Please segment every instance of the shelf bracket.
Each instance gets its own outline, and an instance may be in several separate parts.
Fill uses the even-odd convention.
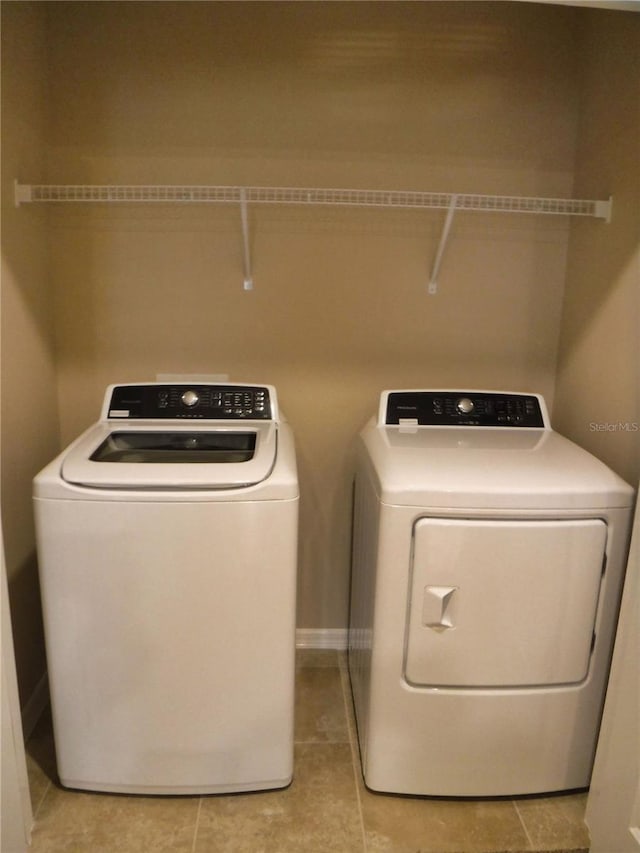
[[[245,188],[240,188],[240,208],[242,229],[243,245],[243,260],[244,276],[243,287],[245,291],[253,290],[253,282],[251,270],[251,261],[249,235],[249,230],[247,200],[247,193]]]
[[[22,203],[27,203],[33,201],[32,197],[31,186],[29,185],[20,184],[17,179],[14,179],[13,186],[14,184],[14,204],[17,209]]]
[[[452,224],[458,199],[458,194],[451,194],[444,225],[433,265],[428,287],[428,293],[434,296],[437,292],[437,281],[442,259]]]
[[[613,199],[611,195],[608,200],[594,202],[594,217],[604,219],[607,224],[610,224],[612,215],[612,207]]]

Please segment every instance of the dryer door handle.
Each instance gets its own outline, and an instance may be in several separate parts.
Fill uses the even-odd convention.
[[[424,626],[437,630],[445,630],[454,627],[453,617],[454,594],[459,587],[441,586],[426,586],[424,589],[422,622]]]

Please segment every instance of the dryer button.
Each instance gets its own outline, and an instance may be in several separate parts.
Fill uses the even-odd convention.
[[[181,399],[184,405],[191,407],[195,406],[199,401],[199,397],[197,393],[191,390],[188,390],[182,394]]]
[[[456,408],[458,412],[464,414],[468,414],[472,412],[474,408],[474,404],[472,400],[466,397],[458,400],[456,404]]]

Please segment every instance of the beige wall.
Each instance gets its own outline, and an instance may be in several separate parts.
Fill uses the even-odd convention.
[[[296,434],[302,491],[299,626],[344,627],[347,613],[352,440],[387,387],[463,385],[538,390],[552,398],[568,228],[567,221],[502,215],[459,215],[444,261],[438,297],[428,297],[426,286],[444,214],[389,211],[265,208],[250,210],[255,292],[243,293],[239,212],[235,209],[180,207],[73,209],[58,209],[51,219],[62,438],[67,441],[96,416],[104,386],[112,381],[153,379],[157,372],[227,372],[233,380],[274,382]],[[571,195],[577,109],[573,10],[472,3],[154,4],[50,4],[52,127],[49,167],[51,181],[90,183],[187,183],[418,189],[523,194]]]
[[[232,184],[410,189],[572,196],[582,73],[581,26],[585,10],[510,3],[3,3],[3,438],[3,520],[12,577],[25,579],[25,605],[15,586],[11,602],[24,628],[17,645],[22,684],[27,694],[42,660],[29,495],[31,475],[55,452],[57,423],[53,389],[53,326],[61,443],[65,444],[97,417],[104,387],[112,381],[153,380],[158,372],[228,373],[232,380],[273,382],[296,433],[302,493],[299,626],[309,628],[345,627],[347,613],[352,442],[385,387],[478,386],[541,391],[553,402],[569,229],[565,219],[481,214],[457,215],[442,269],[438,296],[429,297],[425,289],[444,217],[439,213],[262,207],[250,211],[255,291],[243,292],[239,211],[231,208],[190,206],[13,208],[10,199],[13,176],[27,182]],[[568,307],[564,319],[563,382],[575,324]],[[591,239],[606,242],[611,231],[602,222],[577,223]],[[613,184],[603,178],[582,194],[606,198]],[[618,173],[610,161],[617,182],[628,184],[629,152]],[[632,79],[621,79],[617,90],[631,97]],[[589,389],[574,394],[579,407]],[[608,132],[595,115],[596,132]],[[631,375],[628,359],[620,375]]]
[[[586,224],[572,229],[558,371],[557,420],[562,429],[609,464],[637,488],[640,475],[640,251],[640,15],[621,15],[592,12],[584,18],[583,40],[584,80],[576,174],[577,192],[611,192],[614,197],[614,216],[604,232],[592,231]],[[640,723],[640,697],[637,658],[639,633],[638,574],[640,551],[637,513],[612,669],[586,815],[594,853],[638,849],[628,828],[640,823]],[[601,425],[605,429],[594,429],[591,424]]]
[[[13,178],[31,175],[44,179],[46,123],[46,22],[42,4],[4,3],[2,7],[2,318],[1,337],[2,519],[21,700],[23,705],[33,693],[45,670],[31,503],[31,478],[58,449],[58,424],[56,379],[54,366],[52,297],[48,272],[46,214],[41,208],[15,209],[13,202]]]
[[[640,475],[640,14],[592,11],[584,16],[581,57],[584,65],[579,141],[577,150],[575,195],[614,196],[612,222],[604,228],[594,228],[591,222],[577,223],[572,227],[558,369],[556,426],[609,464],[635,486]]]

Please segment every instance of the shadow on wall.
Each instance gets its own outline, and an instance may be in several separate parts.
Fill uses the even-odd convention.
[[[26,679],[26,675],[42,672],[43,662],[44,634],[41,611],[40,592],[36,555],[34,551],[21,565],[14,566],[9,583],[9,589],[17,673],[23,675],[22,681],[19,685],[20,703],[23,710],[23,724],[25,728],[25,737],[29,736],[31,726],[38,720],[30,718],[30,703],[37,701],[45,676],[35,684]],[[38,705],[34,712],[38,712],[42,706]],[[24,619],[24,614],[28,614],[28,619]]]

